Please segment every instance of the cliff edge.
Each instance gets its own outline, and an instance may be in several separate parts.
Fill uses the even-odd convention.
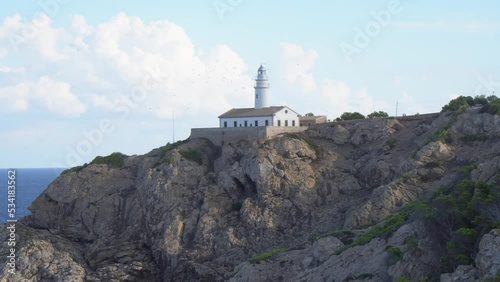
[[[52,183],[31,205],[31,215],[19,221],[16,232],[18,236],[16,274],[8,274],[7,257],[9,247],[4,243],[0,248],[1,281],[381,281],[463,281],[495,279],[500,272],[500,161],[500,116],[466,110],[463,114],[447,113],[398,118],[380,118],[330,123],[314,126],[301,134],[285,134],[266,140],[248,140],[216,147],[205,139],[194,139],[167,145],[140,156],[127,157],[122,164],[94,164],[66,171]],[[2,242],[7,242],[8,227],[2,224],[0,231]]]

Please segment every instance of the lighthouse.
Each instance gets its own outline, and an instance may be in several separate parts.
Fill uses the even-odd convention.
[[[270,106],[268,101],[269,97],[269,81],[267,76],[266,69],[263,65],[260,65],[254,86],[255,92],[255,104],[253,108],[234,108],[226,112],[219,116],[220,127],[222,128],[253,127],[266,127],[270,126],[275,127],[299,127],[299,114],[286,106]]]
[[[266,72],[266,68],[261,64],[259,68],[258,69],[258,74],[256,79],[255,80],[256,82],[254,87],[255,91],[255,109],[259,109],[267,107],[269,107],[268,101],[269,91],[269,83],[268,78]]]

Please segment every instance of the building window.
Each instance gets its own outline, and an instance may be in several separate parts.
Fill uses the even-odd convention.
[[[285,110],[285,114],[289,113],[288,112],[288,110]]]
[[[288,126],[288,120],[285,120],[285,126]]]
[[[224,121],[224,127],[227,127],[227,121]]]
[[[295,127],[295,120],[292,120],[292,126]]]
[[[237,127],[237,121],[234,121],[234,127]]]
[[[258,126],[258,120],[255,120],[255,126]]]
[[[267,120],[265,120],[265,126],[269,126],[269,121]]]
[[[278,120],[277,122],[277,126],[281,126],[281,120]]]
[[[244,126],[247,127],[248,126],[247,121],[244,121]]]

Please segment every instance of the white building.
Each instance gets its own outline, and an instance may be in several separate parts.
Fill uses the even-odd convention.
[[[299,126],[299,114],[286,106],[268,106],[269,92],[269,83],[265,68],[261,65],[258,70],[258,75],[256,79],[255,90],[255,108],[240,108],[232,109],[219,116],[220,123],[220,127],[241,127],[264,126]]]

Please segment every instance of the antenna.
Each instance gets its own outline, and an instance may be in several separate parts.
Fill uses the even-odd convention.
[[[175,121],[174,108],[172,108],[172,144],[175,143]]]

